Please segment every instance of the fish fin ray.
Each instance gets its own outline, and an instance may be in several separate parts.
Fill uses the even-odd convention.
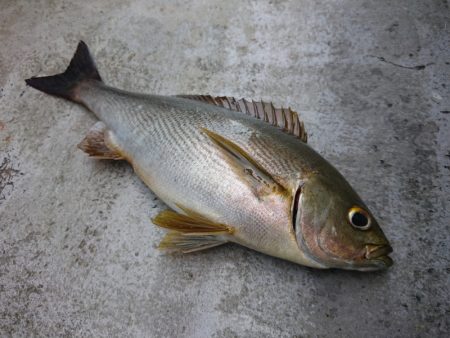
[[[185,234],[202,236],[203,235],[222,235],[233,234],[234,228],[226,225],[213,222],[195,213],[193,213],[186,215],[170,210],[166,210],[161,212],[153,219],[153,223],[161,227],[174,231]]]
[[[88,133],[82,141],[78,144],[78,148],[82,150],[88,154],[88,155],[97,159],[105,159],[120,160],[124,159],[124,158],[117,148],[113,146],[108,135],[109,132],[106,126],[103,122],[99,121],[90,129]]]
[[[305,129],[304,124],[300,119],[298,113],[289,108],[276,108],[271,102],[257,101],[248,101],[243,98],[241,99],[237,99],[233,97],[221,96],[214,97],[210,95],[178,95],[178,97],[199,101],[218,106],[252,116],[263,121],[279,128],[306,143],[307,143],[307,133]]]
[[[226,157],[229,163],[239,177],[246,181],[255,194],[260,197],[266,195],[274,193],[284,193],[285,189],[263,168],[248,154],[238,145],[220,135],[205,128],[201,129],[219,148]]]
[[[230,235],[234,232],[234,228],[226,225],[213,222],[194,212],[190,212],[187,208],[182,211],[189,213],[185,215],[171,210],[166,210],[161,212],[153,219],[153,223],[159,226],[169,230],[157,248],[172,252],[188,253],[208,249],[228,242],[226,236]]]
[[[161,241],[158,246],[159,249],[172,253],[189,253],[204,250],[227,243],[227,240],[215,235],[192,235],[175,231],[169,231],[164,237]]]
[[[82,41],[80,41],[77,47],[77,49],[67,69],[62,73],[51,76],[39,77],[33,77],[25,80],[26,84],[38,90],[48,94],[61,97],[76,102],[81,103],[77,91],[79,84],[87,80],[91,80],[102,81],[92,57],[86,44]]]

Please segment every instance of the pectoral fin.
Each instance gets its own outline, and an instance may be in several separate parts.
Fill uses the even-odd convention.
[[[184,215],[173,211],[167,210],[158,214],[153,221],[156,225],[171,230],[163,239],[159,245],[159,248],[173,252],[187,253],[206,249],[226,243],[228,240],[225,236],[233,234],[234,228],[225,225],[212,222],[196,214]]]
[[[254,160],[240,147],[233,142],[223,137],[222,136],[207,129],[203,128],[203,132],[219,147],[236,173],[245,181],[258,197],[274,193],[276,194],[285,192],[284,188],[274,180],[272,176]]]
[[[99,159],[107,159],[120,160],[124,159],[117,145],[115,145],[110,134],[106,126],[103,122],[99,121],[91,128],[85,138],[78,144],[78,148],[89,154],[89,156]]]

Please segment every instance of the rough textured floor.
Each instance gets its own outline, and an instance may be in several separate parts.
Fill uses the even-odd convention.
[[[447,0],[423,1],[402,0],[330,1],[162,1],[92,0],[83,5],[73,1],[2,1],[0,18],[0,335],[207,337],[448,337],[450,328],[450,128],[450,9]],[[149,220],[165,207],[125,163],[89,160],[76,146],[96,119],[86,109],[25,87],[24,79],[30,76],[52,74],[64,70],[80,38],[90,46],[105,82],[118,87],[139,92],[167,94],[218,94],[269,100],[291,106],[301,113],[310,134],[310,144],[342,171],[376,214],[394,248],[395,265],[386,272],[368,273],[314,270],[269,257],[232,244],[184,257],[163,256],[155,247],[164,233]]]

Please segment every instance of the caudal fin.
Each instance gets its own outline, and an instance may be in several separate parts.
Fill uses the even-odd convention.
[[[62,97],[71,101],[80,102],[77,92],[77,88],[83,81],[92,80],[102,81],[86,44],[82,41],[80,41],[76,51],[68,67],[65,72],[56,75],[43,77],[33,77],[25,80],[28,85],[36,89],[51,95]]]

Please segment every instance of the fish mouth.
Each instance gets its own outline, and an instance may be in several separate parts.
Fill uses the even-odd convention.
[[[365,253],[364,257],[371,262],[375,263],[376,266],[387,268],[393,265],[393,261],[388,255],[393,251],[392,247],[388,244],[381,244],[383,245],[375,244],[367,244],[365,247]]]

